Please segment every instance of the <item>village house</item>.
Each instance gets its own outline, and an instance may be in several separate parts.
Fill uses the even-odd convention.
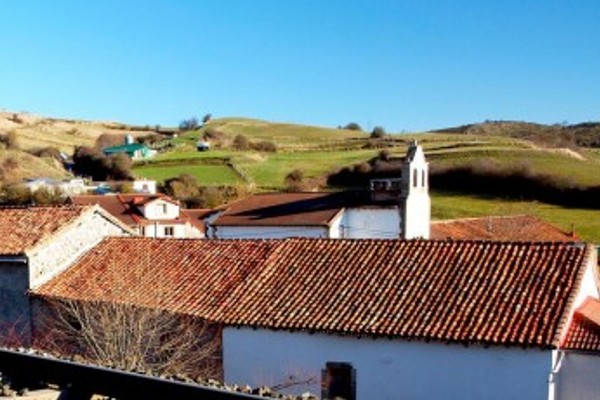
[[[99,205],[133,230],[137,235],[156,238],[166,237],[183,238],[205,238],[205,220],[213,211],[202,209],[181,209],[179,202],[163,194],[149,194],[137,193],[132,194],[83,195],[70,197],[70,203],[78,205],[90,205],[95,204]]]
[[[295,394],[310,391],[327,397],[342,396],[348,399],[442,398],[447,399],[571,399],[594,398],[600,389],[600,323],[595,249],[591,246],[565,242],[514,242],[380,239],[376,240],[295,238],[271,240],[156,240],[145,238],[107,238],[79,259],[69,269],[31,292],[42,306],[46,297],[83,301],[123,302],[132,293],[141,293],[135,305],[165,310],[208,320],[222,327],[222,363],[225,380],[229,383],[286,387]],[[146,267],[145,280],[127,280],[126,271],[136,264]],[[111,290],[118,276],[121,290]],[[162,297],[151,296],[159,287]]]
[[[0,208],[0,289],[0,323],[2,334],[1,339],[5,339],[8,333],[19,334],[26,343],[29,338],[31,317],[29,299],[27,293],[30,289],[40,286],[66,269],[81,255],[107,236],[130,235],[131,231],[118,220],[98,206],[71,206],[64,207]]]
[[[221,239],[234,238],[274,238],[297,237],[328,238],[429,238],[430,222],[430,198],[428,192],[428,164],[425,159],[422,147],[412,142],[402,165],[402,177],[398,178],[373,180],[369,191],[302,193],[271,193],[257,194],[239,201],[226,208],[224,212],[216,214],[208,220],[208,237]]]
[[[147,145],[139,143],[136,143],[131,135],[127,135],[124,140],[124,144],[117,146],[107,147],[102,150],[105,155],[108,156],[121,153],[126,155],[133,160],[140,160],[152,158],[156,155],[157,151],[150,148]]]

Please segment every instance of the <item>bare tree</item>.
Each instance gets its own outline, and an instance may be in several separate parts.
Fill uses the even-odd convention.
[[[47,301],[41,330],[46,333],[43,338],[36,340],[35,347],[63,355],[77,356],[90,363],[124,370],[163,375],[173,375],[180,374],[204,378],[220,378],[220,369],[218,332],[203,320],[188,316],[178,315],[158,309],[141,307],[111,302],[87,302],[63,299]]]
[[[131,265],[108,269],[104,277],[110,285],[79,288],[82,294],[94,290],[94,295],[86,300],[42,297],[34,310],[34,344],[37,348],[67,356],[77,356],[90,363],[126,370],[161,375],[183,374],[195,378],[221,378],[221,344],[219,327],[195,316],[180,314],[170,311],[171,300],[168,289],[156,268],[148,268],[152,261],[148,258]]]

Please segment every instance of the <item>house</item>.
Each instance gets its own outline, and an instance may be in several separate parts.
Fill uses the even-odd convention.
[[[151,149],[147,146],[143,144],[139,143],[132,143],[116,146],[110,147],[103,149],[103,153],[107,156],[116,154],[123,153],[130,157],[133,160],[140,160],[152,158],[156,155],[156,151]]]
[[[402,167],[402,177],[398,178],[373,180],[369,191],[359,191],[308,193],[271,193],[257,194],[234,203],[223,212],[210,220],[208,236],[212,238],[274,238],[297,237],[330,238],[429,238],[430,220],[430,198],[428,192],[428,166],[422,148],[414,142],[410,145]]]
[[[482,240],[509,241],[553,241],[578,242],[582,239],[574,232],[567,232],[539,218],[529,215],[515,215],[511,216],[488,216],[484,217],[434,221],[431,222],[431,239]]]
[[[181,209],[179,202],[161,194],[147,194],[138,193],[134,194],[117,194],[72,196],[70,200],[72,204],[81,205],[98,204],[139,235],[149,237],[204,238],[205,234],[204,218],[211,214],[210,210],[201,209],[191,210]]]
[[[0,208],[0,272],[0,331],[4,340],[8,332],[19,333],[27,342],[30,331],[30,302],[26,292],[43,284],[66,269],[81,255],[107,236],[130,235],[130,230],[110,214],[97,206],[70,206],[63,207]]]
[[[569,399],[596,398],[598,387],[597,376],[600,366],[600,306],[597,283],[596,254],[592,246],[563,242],[518,242],[414,240],[379,239],[375,240],[290,238],[274,240],[152,240],[145,238],[107,238],[79,259],[69,269],[32,292],[43,305],[44,298],[61,298],[82,301],[123,302],[133,293],[140,293],[136,304],[209,320],[222,326],[222,358],[225,380],[230,383],[280,386],[297,393],[309,391],[331,398],[339,395],[349,399],[441,398],[448,399]],[[124,272],[136,264],[144,266],[146,280],[128,279]],[[111,290],[118,276],[121,290]],[[160,287],[161,298],[150,295]]]
[[[41,178],[36,178],[34,179],[28,179],[25,183],[25,185],[32,193],[40,189],[43,189],[51,191],[59,191],[66,196],[80,194],[87,192],[87,188],[83,179],[78,178],[58,180],[59,179]]]

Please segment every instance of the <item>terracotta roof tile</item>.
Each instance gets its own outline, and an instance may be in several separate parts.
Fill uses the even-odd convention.
[[[551,224],[536,217],[528,215],[519,215],[515,216],[492,216],[477,218],[467,218],[444,221],[432,221],[430,238],[435,239],[480,240],[521,241],[560,241],[569,242],[580,241],[579,237],[575,234],[563,231]]]
[[[244,240],[156,240],[141,238],[113,238],[104,241],[86,255],[72,268],[36,291],[40,295],[104,301],[132,301],[141,305],[161,307],[235,325],[281,329],[334,332],[343,334],[385,336],[417,339],[547,347],[556,346],[587,261],[591,248],[562,243],[511,243],[507,242],[291,239],[262,241]],[[144,274],[130,273],[136,266],[143,268]],[[153,296],[157,287],[163,295]]]
[[[72,206],[66,207],[40,207],[18,208],[0,208],[0,241],[0,255],[16,255],[23,254],[27,251],[51,236],[65,226],[74,221],[79,217],[87,210],[92,207]]]
[[[574,313],[573,318],[566,334],[561,344],[562,348],[573,350],[592,351],[600,351],[600,300],[592,298],[587,298],[584,302]]]

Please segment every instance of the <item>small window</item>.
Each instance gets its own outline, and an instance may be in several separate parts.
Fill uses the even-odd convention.
[[[413,172],[413,187],[417,187],[418,181],[418,173],[417,169],[414,169]]]
[[[426,177],[425,170],[422,170],[421,173],[422,177],[421,175],[422,180],[421,178],[422,183],[422,187],[426,187]]]
[[[140,235],[142,236],[146,236],[146,228],[142,226],[141,228],[140,226]]]
[[[164,230],[164,236],[171,237],[169,236],[174,236],[174,227],[165,227]]]
[[[162,204],[160,205],[160,209],[162,213],[162,214],[166,214],[167,212],[167,204]]]
[[[338,397],[347,400],[356,400],[356,371],[350,363],[340,362],[328,362],[325,369],[322,370],[322,399],[333,399]]]

